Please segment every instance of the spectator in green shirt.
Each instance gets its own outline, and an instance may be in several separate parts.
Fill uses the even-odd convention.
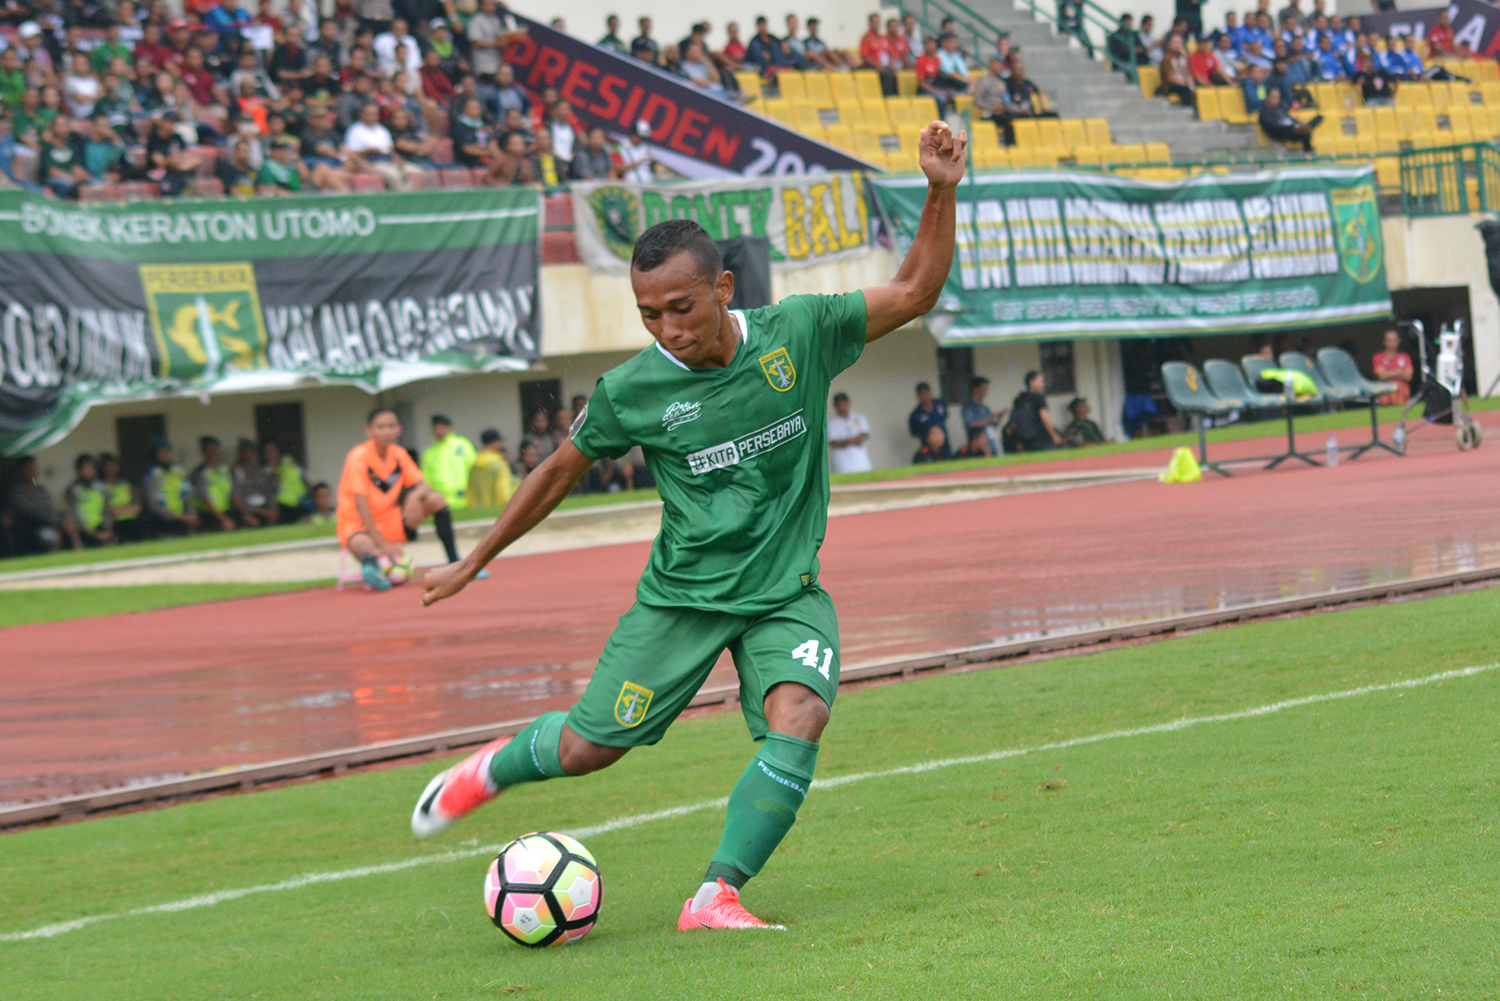
[[[97,112],[90,121],[89,135],[82,145],[82,163],[90,179],[96,182],[114,182],[119,180],[120,168],[125,156],[125,148],[118,135],[112,127],[108,116]]]
[[[57,116],[49,125],[40,142],[38,175],[40,183],[61,198],[73,199],[77,197],[79,184],[87,183],[89,177],[82,163],[81,145],[71,131],[70,121]]]
[[[242,139],[234,142],[232,158],[219,160],[216,170],[217,175],[223,186],[226,195],[248,198],[256,194],[257,172],[251,163],[251,151],[249,143]]]
[[[17,140],[35,148],[57,114],[55,110],[45,107],[42,103],[40,90],[34,87],[28,89],[23,93],[19,107],[13,111],[13,133]]]
[[[0,100],[6,108],[14,110],[20,106],[24,94],[27,89],[27,84],[23,66],[15,48],[7,47],[0,55]]]
[[[256,179],[258,193],[262,195],[279,195],[296,194],[302,191],[306,168],[298,156],[298,139],[289,135],[283,135],[276,138],[269,158],[264,161]]]
[[[120,28],[118,24],[112,24],[106,29],[104,41],[92,49],[89,55],[90,64],[96,74],[101,74],[110,69],[112,61],[116,58],[123,58],[127,65],[134,65],[134,50],[120,41]]]

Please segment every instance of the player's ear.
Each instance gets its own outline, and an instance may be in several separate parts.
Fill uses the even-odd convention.
[[[715,293],[717,302],[722,306],[726,306],[732,301],[735,285],[734,274],[728,270],[723,270],[715,281]]]

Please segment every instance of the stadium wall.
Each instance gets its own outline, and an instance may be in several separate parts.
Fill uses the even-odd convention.
[[[512,6],[517,12],[545,23],[562,16],[568,33],[593,43],[605,34],[605,17],[616,13],[622,20],[620,35],[627,43],[638,34],[637,21],[640,16],[650,16],[653,22],[652,36],[662,45],[675,42],[689,34],[692,23],[707,18],[711,24],[710,45],[717,50],[726,40],[725,25],[732,20],[739,24],[742,40],[747,42],[754,33],[754,18],[762,14],[769,19],[771,31],[779,36],[784,34],[786,13],[796,13],[803,23],[812,15],[821,19],[824,40],[837,48],[857,48],[868,14],[880,9],[885,16],[895,16],[895,8],[843,0],[809,0],[783,5],[752,4],[724,9],[704,10],[693,5],[657,4],[640,1],[623,3],[610,0],[543,0]]]
[[[1481,394],[1500,376],[1500,302],[1489,282],[1488,262],[1482,238],[1474,226],[1486,216],[1475,214],[1427,217],[1391,216],[1383,220],[1388,285],[1393,292],[1426,288],[1449,288],[1461,285],[1468,286],[1475,370]]]

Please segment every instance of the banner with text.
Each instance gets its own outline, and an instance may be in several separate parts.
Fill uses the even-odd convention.
[[[583,41],[539,23],[517,16],[528,35],[507,47],[504,60],[514,68],[517,83],[534,94],[553,86],[581,121],[618,137],[633,132],[640,120],[650,124],[652,155],[680,175],[693,178],[814,173],[831,170],[870,170],[871,165],[790,128],[641,61]]]
[[[1448,6],[1360,15],[1361,31],[1384,37],[1396,37],[1411,35],[1420,39],[1437,23],[1438,15],[1448,11],[1456,47],[1465,47],[1486,58],[1494,57],[1500,49],[1500,9],[1482,0],[1456,0]]]
[[[792,270],[838,259],[862,256],[870,251],[870,229],[864,175],[857,172],[769,178],[757,181],[686,182],[652,185],[617,183],[574,184],[572,194],[579,253],[593,270],[626,274],[636,238],[646,229],[667,219],[691,219],[701,224],[716,241],[750,235],[769,238],[772,270]]]
[[[0,191],[0,451],[10,454],[52,443],[73,428],[94,401],[186,390],[204,393],[284,388],[312,381],[353,383],[373,391],[448,372],[522,369],[541,356],[538,300],[540,195],[530,188],[447,192],[80,206],[17,191]]]
[[[1372,170],[1364,167],[1288,170],[1235,176],[1213,175],[1180,182],[1148,182],[1084,172],[1022,173],[965,178],[958,189],[956,260],[930,323],[945,342],[1220,333],[1289,329],[1384,318],[1391,310]],[[872,190],[903,252],[913,237],[926,195],[925,179],[870,178]]]

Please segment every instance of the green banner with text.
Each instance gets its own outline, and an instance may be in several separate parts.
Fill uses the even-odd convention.
[[[184,390],[199,393],[285,388],[311,381],[353,383],[373,391],[448,372],[523,369],[541,356],[538,304],[540,195],[520,188],[419,193],[78,205],[19,191],[0,191],[0,451],[10,453],[40,447],[66,434],[94,402]]]
[[[1380,319],[1391,315],[1381,228],[1372,169],[1326,167],[1205,176],[1178,182],[1142,181],[1088,172],[1013,173],[966,177],[959,187],[955,263],[930,324],[946,344],[1012,340],[1212,334],[1289,329]],[[903,252],[914,235],[926,196],[925,178],[869,178],[882,213]]]

